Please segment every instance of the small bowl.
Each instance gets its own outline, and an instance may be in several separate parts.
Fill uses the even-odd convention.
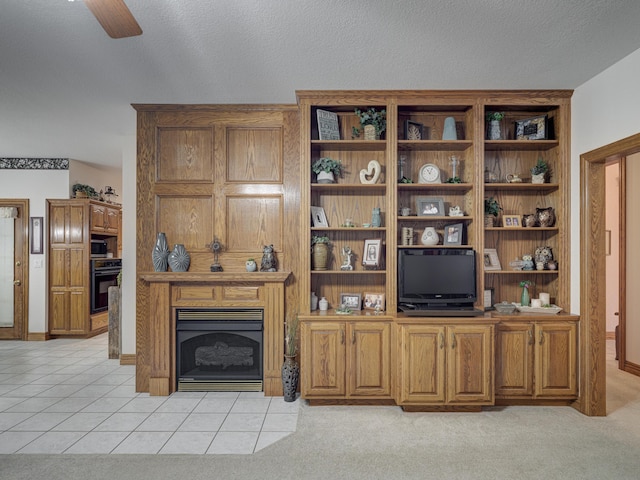
[[[507,302],[503,302],[495,304],[494,303],[495,310],[502,314],[509,314],[514,313],[516,309],[516,305],[512,303]]]

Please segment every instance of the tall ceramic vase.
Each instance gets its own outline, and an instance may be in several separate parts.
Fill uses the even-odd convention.
[[[152,252],[152,259],[155,271],[162,272],[167,271],[168,265],[168,258],[170,253],[165,233],[160,231],[157,235],[156,242]]]
[[[285,402],[292,402],[296,400],[296,395],[298,384],[300,367],[294,356],[285,355],[285,360],[282,366],[281,371],[284,399]]]
[[[530,299],[529,288],[525,286],[524,285],[521,297],[521,305],[524,306],[530,306]]]
[[[176,244],[173,251],[169,254],[168,261],[170,267],[173,272],[185,272],[188,270],[190,263],[190,256],[186,250],[183,244]]]

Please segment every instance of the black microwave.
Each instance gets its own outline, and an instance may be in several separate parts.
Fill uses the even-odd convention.
[[[91,257],[98,258],[105,258],[107,255],[107,244],[104,240],[92,239],[91,242]]]

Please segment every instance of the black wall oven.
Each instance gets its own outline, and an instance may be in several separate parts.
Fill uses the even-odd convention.
[[[90,313],[93,314],[108,310],[108,288],[111,286],[117,286],[117,279],[122,267],[122,259],[91,259],[91,270],[90,274],[91,286]]]

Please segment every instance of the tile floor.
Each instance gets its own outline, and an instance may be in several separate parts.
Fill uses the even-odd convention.
[[[159,397],[135,392],[135,366],[121,366],[118,360],[108,360],[107,333],[88,339],[56,339],[44,342],[0,341],[0,454],[56,453],[131,454],[251,454],[283,438],[296,430],[299,402],[284,402],[283,397],[265,397],[262,392],[177,392],[168,397]]]

